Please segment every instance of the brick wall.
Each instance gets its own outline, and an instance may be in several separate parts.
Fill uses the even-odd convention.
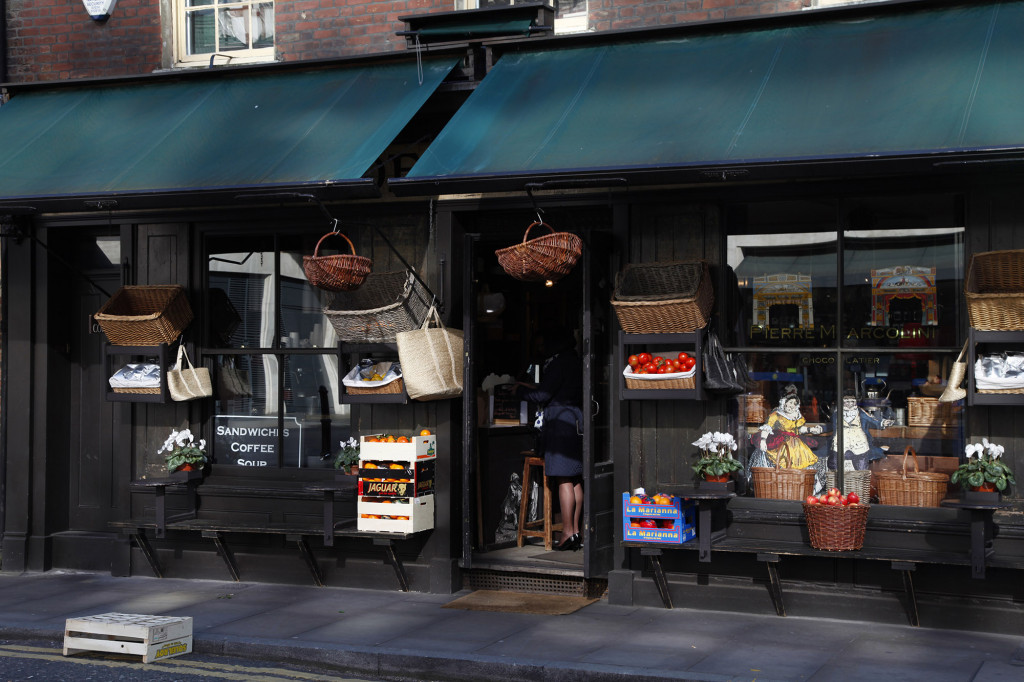
[[[40,81],[147,74],[170,64],[169,46],[165,46],[162,37],[170,33],[161,27],[161,1],[170,6],[171,0],[120,0],[109,20],[100,24],[89,19],[80,0],[6,0],[8,20],[8,77],[13,82]],[[455,0],[276,0],[276,46],[279,60],[291,61],[352,56],[406,49],[404,39],[394,34],[404,28],[398,17],[453,10]],[[599,31],[637,28],[794,11],[813,5],[813,0],[590,0],[590,28]]]
[[[95,22],[88,15],[81,0],[7,0],[8,38],[8,77],[13,82],[68,79],[148,73],[160,67],[161,49],[159,0],[120,0],[111,19],[104,23]]]

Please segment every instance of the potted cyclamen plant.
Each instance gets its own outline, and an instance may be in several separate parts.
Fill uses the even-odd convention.
[[[694,472],[702,478],[702,487],[705,483],[714,484],[712,487],[731,485],[731,473],[742,469],[741,463],[732,458],[732,453],[738,449],[738,445],[731,434],[719,432],[707,432],[692,444],[701,450],[701,454],[693,468]]]
[[[341,448],[334,461],[334,467],[347,475],[353,475],[358,473],[358,464],[360,448],[359,440],[353,437],[349,437],[346,441],[339,441]]]
[[[193,435],[189,429],[184,429],[180,431],[173,429],[158,453],[165,453],[165,461],[168,472],[200,472],[207,461],[205,451],[206,443],[205,439],[200,439],[197,444]]]
[[[1004,448],[983,438],[981,443],[969,444],[965,448],[966,460],[953,473],[950,478],[951,482],[959,485],[972,494],[985,493],[996,496],[1015,483],[1012,472],[1002,459]]]

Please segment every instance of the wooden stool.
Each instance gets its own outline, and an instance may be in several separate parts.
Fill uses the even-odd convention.
[[[552,497],[542,457],[537,457],[533,451],[525,451],[524,466],[519,521],[517,533],[517,547],[523,547],[523,537],[541,537],[544,541],[545,550],[551,550],[553,546],[553,532],[562,528],[562,524],[552,524]],[[530,479],[532,467],[539,467],[542,473],[543,505],[543,513],[542,518],[534,521],[526,521],[529,502]]]

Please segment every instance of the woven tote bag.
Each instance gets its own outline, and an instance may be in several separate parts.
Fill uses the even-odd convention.
[[[407,393],[411,399],[425,401],[459,397],[462,393],[463,361],[463,331],[444,327],[436,308],[432,305],[420,329],[400,332],[396,336],[399,358]],[[431,322],[437,326],[431,327]]]
[[[210,371],[204,367],[196,368],[192,363],[183,344],[179,345],[176,366],[167,372],[168,391],[174,401],[187,401],[212,396],[213,392]]]

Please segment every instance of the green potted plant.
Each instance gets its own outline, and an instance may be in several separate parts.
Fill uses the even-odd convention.
[[[165,453],[165,461],[168,472],[188,472],[201,470],[207,461],[205,451],[206,443],[205,439],[200,439],[197,444],[190,429],[172,430],[162,447],[158,450],[158,454]]]
[[[738,449],[738,445],[731,434],[719,432],[707,432],[692,444],[701,450],[701,454],[693,468],[694,472],[705,481],[712,483],[728,483],[733,472],[742,469],[742,464],[733,458],[731,453]]]
[[[950,479],[952,483],[957,484],[976,492],[1001,493],[1016,482],[1012,472],[1002,459],[1004,448],[983,438],[981,443],[969,444],[965,448],[966,460],[953,473]]]
[[[358,471],[358,464],[360,448],[359,440],[351,436],[347,441],[340,441],[341,448],[334,461],[334,468],[342,471],[347,474],[356,474]]]

